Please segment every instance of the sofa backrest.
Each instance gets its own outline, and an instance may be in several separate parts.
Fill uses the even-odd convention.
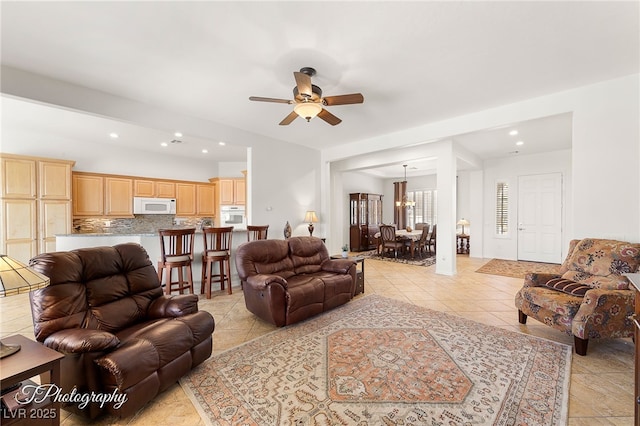
[[[274,274],[283,277],[285,279],[295,275],[293,263],[289,255],[289,248],[286,240],[259,240],[243,243],[236,249],[235,254],[236,269],[241,280],[246,280],[247,277],[259,274]]]
[[[322,263],[329,258],[327,249],[323,241],[319,238],[302,236],[304,237],[293,237],[288,239],[289,251],[293,263],[294,269],[296,274],[314,273],[320,271]]]
[[[31,306],[35,336],[38,341],[43,341],[51,334],[63,329],[76,328],[98,329],[111,332],[116,332],[145,319],[148,307],[153,300],[161,296],[163,292],[156,272],[145,249],[137,243],[127,243],[109,247],[84,248],[66,252],[44,253],[31,259],[29,263],[32,268],[50,278],[50,282],[48,286],[30,293]]]
[[[593,288],[614,289],[628,289],[629,280],[622,274],[636,272],[640,264],[640,244],[626,242],[614,240],[586,238],[581,240],[575,244],[575,248],[570,253],[562,266],[562,277],[577,282],[588,285]]]

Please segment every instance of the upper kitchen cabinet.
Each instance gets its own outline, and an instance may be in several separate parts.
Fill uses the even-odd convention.
[[[39,188],[38,191],[40,199],[49,199],[58,200],[62,199],[71,200],[71,176],[72,174],[71,169],[72,165],[68,162],[40,161],[38,163]]]
[[[197,196],[197,216],[207,216],[214,217],[216,209],[215,198],[215,192],[216,186],[213,184],[199,184],[196,186]]]
[[[105,216],[128,217],[133,217],[133,190],[132,179],[113,177],[106,177],[104,181],[105,183]]]
[[[218,184],[219,198],[219,205],[245,205],[246,199],[246,182],[244,178],[216,178],[211,180]]]
[[[73,203],[73,216],[100,216],[104,214],[104,177],[99,175],[88,175],[75,172],[72,177]]]
[[[184,183],[176,183],[176,216],[192,216],[196,215],[196,184],[192,183]]]
[[[0,252],[7,254],[22,262],[26,263],[37,254],[55,250],[55,234],[69,233],[71,229],[71,181],[71,170],[75,162],[73,161],[24,156],[9,154],[0,154],[0,161],[2,166],[0,175],[2,191],[1,205],[2,217],[0,240]]]
[[[31,198],[35,199],[37,195],[37,183],[36,170],[37,160],[28,158],[18,157],[5,157],[4,154],[1,160],[2,168],[2,198]]]
[[[176,198],[176,187],[174,182],[161,181],[150,179],[134,179],[134,196],[141,197]]]
[[[124,218],[129,217],[133,217],[133,180],[130,178],[79,172],[73,172],[73,216],[98,216],[119,217]]]

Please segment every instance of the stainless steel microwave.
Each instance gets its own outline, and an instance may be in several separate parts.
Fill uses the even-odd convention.
[[[176,214],[176,199],[164,198],[156,198],[134,197],[134,214]]]

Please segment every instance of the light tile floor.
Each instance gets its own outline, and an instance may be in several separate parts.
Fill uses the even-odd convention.
[[[517,322],[517,311],[514,305],[514,295],[522,284],[522,280],[474,272],[488,260],[459,255],[457,259],[457,273],[453,276],[436,275],[434,267],[420,267],[373,260],[366,260],[365,279],[365,293],[362,297],[373,293],[460,316],[490,325],[571,344],[571,338],[532,319],[525,326]],[[631,339],[591,340],[586,358],[573,354],[569,404],[569,426],[610,425],[632,425],[634,410],[633,391],[634,345]],[[214,354],[225,350],[274,330],[274,327],[259,320],[246,310],[239,285],[235,282],[234,293],[215,292],[211,300],[201,298],[200,308],[212,313],[216,321],[214,336]],[[133,417],[125,419],[105,417],[91,423],[67,412],[62,412],[62,425],[96,424],[101,425],[200,425],[204,424],[180,386],[176,384],[157,397]],[[0,299],[0,337],[18,333],[34,339],[27,295]]]

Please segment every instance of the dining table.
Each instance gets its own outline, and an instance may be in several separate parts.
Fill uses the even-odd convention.
[[[421,238],[422,234],[422,230],[414,230],[408,231],[405,229],[396,230],[396,238],[401,240],[405,240],[409,242],[410,251],[411,253],[411,257],[414,258],[415,252],[415,245],[417,241]],[[373,236],[379,240],[381,236],[380,232],[378,232]],[[379,251],[380,244],[377,245]]]

